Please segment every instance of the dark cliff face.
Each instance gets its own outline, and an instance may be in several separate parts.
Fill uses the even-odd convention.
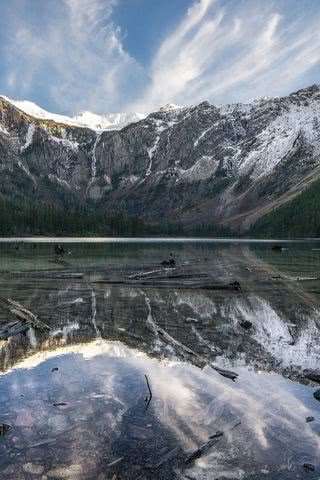
[[[118,130],[96,132],[92,130],[32,117],[18,109],[0,96],[0,166],[3,182],[2,193],[10,197],[10,191],[17,193],[23,188],[25,194],[55,202],[55,185],[84,202],[89,201],[109,212],[118,211],[141,216],[153,222],[161,220],[180,220],[187,228],[201,224],[218,223],[244,229],[270,209],[286,201],[302,190],[319,175],[320,151],[320,86],[313,86],[281,98],[262,99],[247,105],[237,104],[218,107],[205,102],[197,106],[156,112],[144,119]]]

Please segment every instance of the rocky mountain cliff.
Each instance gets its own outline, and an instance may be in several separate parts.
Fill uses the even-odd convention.
[[[23,103],[12,102],[7,97],[0,97],[0,143],[1,195],[11,198],[21,195],[50,202],[59,202],[61,194],[75,198],[109,212],[121,212],[139,216],[150,222],[179,221],[188,229],[198,225],[221,225],[244,230],[270,210],[289,201],[320,176],[320,85],[315,85],[280,98],[264,98],[251,103],[216,106],[204,102],[196,106],[179,108],[170,105],[145,117],[134,117],[127,120],[135,122],[117,130],[93,129],[29,114],[23,111]]]

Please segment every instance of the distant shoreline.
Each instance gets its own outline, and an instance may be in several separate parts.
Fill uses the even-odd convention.
[[[313,242],[320,241],[320,238],[292,238],[288,239],[266,238],[258,238],[212,237],[167,237],[163,236],[145,237],[100,237],[96,236],[92,237],[70,236],[63,236],[59,237],[51,236],[21,236],[17,237],[0,237],[0,243],[23,242],[30,243],[34,242],[45,243],[161,243],[159,242],[176,243],[182,242],[191,243],[211,243],[255,243],[269,243],[280,242],[284,243],[305,242]]]

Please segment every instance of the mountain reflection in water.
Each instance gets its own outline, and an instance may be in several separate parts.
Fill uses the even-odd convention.
[[[120,246],[106,251],[91,246],[88,253],[85,246],[71,246],[76,261],[70,259],[70,265],[50,265],[52,258],[51,246],[41,245],[31,252],[38,259],[32,272],[8,245],[4,243],[8,264],[16,262],[16,271],[2,272],[0,297],[15,299],[36,314],[51,327],[49,334],[33,329],[0,342],[0,422],[11,427],[0,439],[1,478],[5,480],[66,478],[83,480],[140,479],[302,479],[310,477],[303,467],[306,462],[316,469],[311,474],[315,479],[320,473],[320,404],[312,396],[316,386],[303,378],[302,369],[318,367],[320,357],[319,326],[319,306],[316,280],[296,281],[295,261],[304,274],[313,278],[320,256],[309,244],[291,244],[286,264],[285,257],[270,253],[270,245],[237,245],[229,244]],[[159,264],[172,250],[177,260],[177,273],[198,276],[210,275],[221,282],[240,281],[243,289],[239,292],[167,287],[163,288],[118,284],[119,280],[159,268]],[[198,459],[186,465],[185,459],[218,431],[225,433],[220,440]],[[159,334],[159,327],[180,344],[190,349],[204,361],[204,368]],[[211,369],[212,364],[237,372],[239,376],[235,383]],[[148,408],[145,401],[148,394],[145,375],[149,378],[153,396]],[[1,325],[13,319],[3,308],[0,312]],[[248,330],[239,324],[245,320],[253,325]],[[23,245],[27,256],[31,255],[29,245]],[[314,417],[315,421],[307,423],[305,417]]]

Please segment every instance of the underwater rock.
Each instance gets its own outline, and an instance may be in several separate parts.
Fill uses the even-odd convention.
[[[320,389],[319,389],[315,391],[313,395],[316,400],[320,401]]]
[[[48,426],[56,433],[60,433],[66,430],[68,427],[67,421],[63,415],[54,415],[48,419]]]
[[[311,464],[307,463],[305,463],[304,462],[303,467],[306,472],[311,472],[315,471],[315,467]]]
[[[26,409],[21,409],[17,416],[14,424],[18,427],[29,427],[33,425],[34,421],[33,417],[30,411]]]
[[[0,437],[4,436],[11,428],[11,426],[7,424],[3,423],[0,423]]]
[[[42,474],[44,470],[44,466],[32,463],[28,463],[24,465],[23,466],[23,470],[27,473],[34,475],[40,475]]]
[[[303,371],[304,377],[315,382],[320,383],[320,370],[310,369],[306,369]]]
[[[83,467],[79,464],[73,464],[69,466],[59,466],[51,469],[51,470],[46,473],[47,477],[62,479],[66,479],[73,480],[71,479],[76,478],[79,476],[83,473]]]
[[[245,320],[240,322],[239,321],[239,325],[243,328],[246,329],[250,329],[252,326],[253,325],[252,322],[248,321],[249,320]]]

